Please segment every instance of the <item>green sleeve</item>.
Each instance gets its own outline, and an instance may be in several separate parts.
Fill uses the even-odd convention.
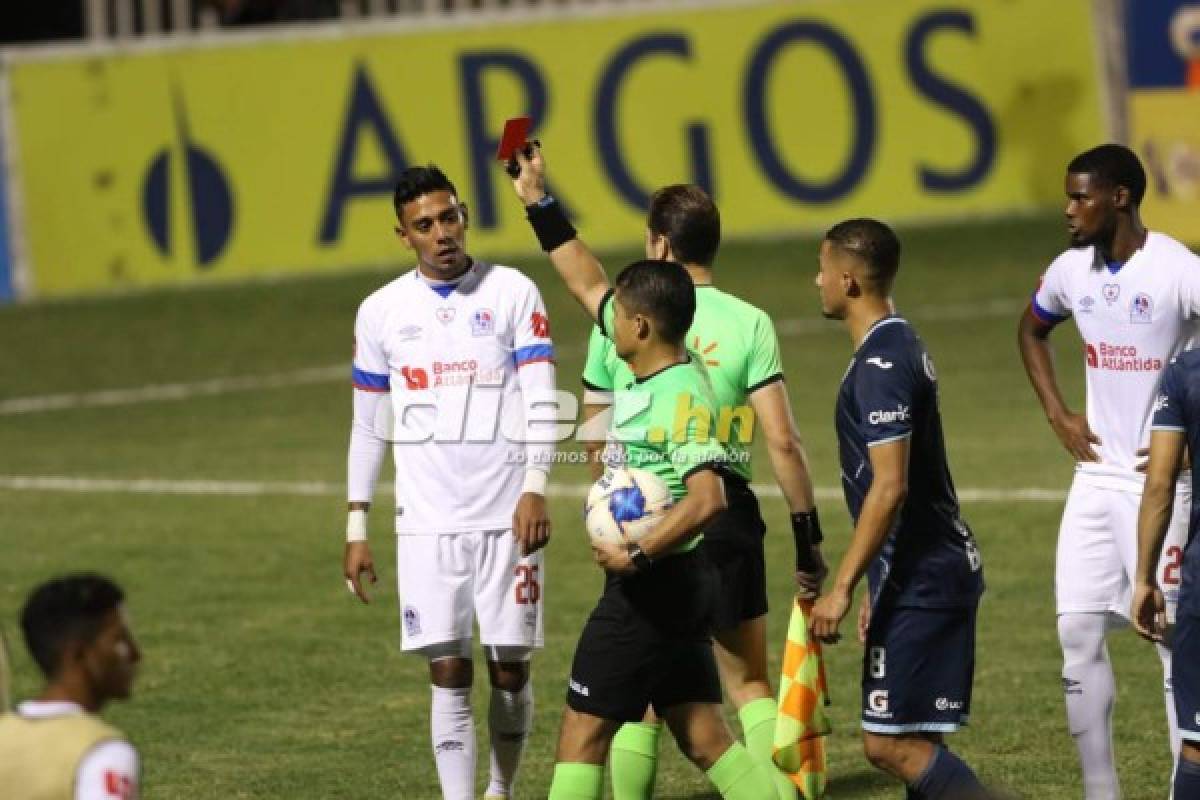
[[[605,337],[611,340],[613,335],[612,328],[613,322],[615,315],[615,309],[613,300],[614,296],[614,289],[610,288],[601,299],[597,311],[597,323],[601,333]]]
[[[752,351],[750,355],[746,384],[748,394],[772,382],[782,379],[783,375],[780,352],[777,336],[770,318],[765,313],[760,312],[754,328]]]
[[[690,474],[703,465],[728,462],[729,458],[726,450],[717,439],[711,426],[704,440],[699,439],[695,421],[691,420],[686,425],[673,428],[666,444],[666,452],[681,483],[685,483]],[[717,418],[714,412],[711,419]]]
[[[608,366],[608,354],[613,345],[597,326],[593,326],[590,333],[586,360],[582,375],[583,384],[588,388],[599,391],[615,391],[614,380]]]

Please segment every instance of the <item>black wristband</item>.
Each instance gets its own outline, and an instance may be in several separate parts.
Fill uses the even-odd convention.
[[[543,250],[548,253],[569,241],[577,237],[577,231],[566,216],[558,202],[548,195],[539,202],[526,207],[527,218]]]
[[[652,565],[653,561],[636,543],[628,546],[627,552],[637,573],[645,573]]]
[[[796,570],[803,572],[813,572],[817,566],[814,555],[814,548],[822,542],[823,538],[816,509],[810,511],[791,514],[791,520],[795,545],[796,563]]]

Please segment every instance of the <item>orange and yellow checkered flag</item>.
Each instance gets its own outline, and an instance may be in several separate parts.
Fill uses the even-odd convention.
[[[775,732],[773,759],[777,766],[786,773],[799,790],[805,800],[819,800],[824,796],[826,784],[826,758],[823,737],[832,731],[824,710],[829,701],[827,684],[820,642],[810,638],[807,621],[814,601],[796,598],[789,623],[778,699],[778,714]]]

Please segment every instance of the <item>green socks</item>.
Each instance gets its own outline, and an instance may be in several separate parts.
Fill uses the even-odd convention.
[[[725,800],[762,800],[776,797],[777,793],[771,777],[764,766],[754,759],[742,744],[735,741],[719,760],[707,771],[707,775]]]
[[[788,777],[776,767],[772,759],[777,713],[777,705],[774,699],[765,697],[748,703],[739,710],[739,717],[742,725],[746,748],[752,757],[766,768],[776,787],[776,796],[783,800],[795,800],[797,796],[797,789]]]
[[[555,766],[552,782],[547,800],[601,800],[603,792],[604,766],[571,762],[559,762]]]
[[[610,760],[613,800],[648,800],[653,797],[658,759],[658,743],[662,727],[660,723],[639,723],[625,723],[615,735],[611,747]]]

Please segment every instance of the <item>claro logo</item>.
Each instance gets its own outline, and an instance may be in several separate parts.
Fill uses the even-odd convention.
[[[879,410],[869,412],[868,417],[869,424],[876,425],[907,421],[910,419],[910,414],[909,407],[900,403],[895,410]]]

